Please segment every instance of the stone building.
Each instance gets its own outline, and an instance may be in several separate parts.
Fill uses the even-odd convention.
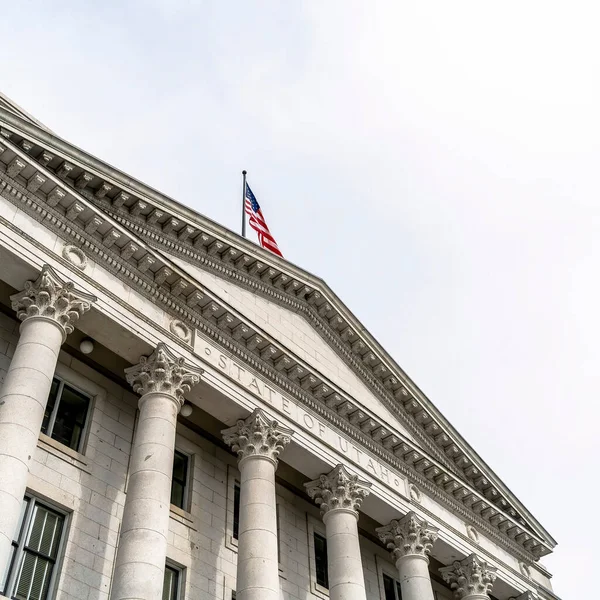
[[[555,599],[542,558],[553,550],[556,542],[443,416],[322,280],[271,254],[58,137],[9,100],[0,95],[0,501],[0,596],[30,600],[185,600],[294,600],[323,599],[342,600]]]

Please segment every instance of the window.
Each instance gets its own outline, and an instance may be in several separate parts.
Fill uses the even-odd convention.
[[[325,537],[315,532],[314,535],[315,569],[316,577],[316,582],[318,585],[328,589],[328,576],[327,553],[327,542]]]
[[[402,600],[402,596],[401,592],[400,583],[389,576],[383,573],[384,594],[385,600]]]
[[[239,535],[239,527],[240,505],[240,490],[241,492],[240,484],[236,481],[234,484],[234,491],[233,530],[233,538],[237,540]]]
[[[17,539],[13,543],[8,570],[3,581],[3,595],[18,600],[45,600],[50,598],[51,585],[55,576],[57,558],[64,527],[64,516],[40,503],[37,499],[26,497],[23,503],[20,520],[16,535]]]
[[[80,451],[83,441],[84,433],[90,402],[90,397],[82,393],[58,378],[54,378],[52,384],[49,396],[41,430],[44,434],[76,451]]]
[[[186,509],[187,499],[187,488],[188,466],[189,460],[187,455],[175,450],[174,457],[172,480],[171,498],[170,503],[182,509]]]
[[[162,600],[178,600],[179,596],[180,578],[180,571],[166,564],[163,586]]]

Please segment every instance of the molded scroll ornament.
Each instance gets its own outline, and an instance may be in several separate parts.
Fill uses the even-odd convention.
[[[359,479],[357,475],[350,473],[343,465],[339,464],[327,475],[323,474],[316,480],[305,484],[309,496],[314,499],[316,503],[320,508],[323,516],[330,511],[338,509],[344,509],[353,511],[357,514],[364,499],[368,496],[372,484]]]
[[[473,541],[478,544],[479,544],[479,535],[477,531],[473,526],[469,525],[466,527],[467,531],[468,537]]]
[[[73,245],[64,245],[62,252],[63,257],[80,270],[84,270],[86,268],[88,261],[87,257],[82,250]]]
[[[451,587],[457,600],[473,597],[481,598],[486,596],[491,592],[496,576],[496,568],[489,565],[475,554],[472,554],[461,561],[455,561],[452,566],[442,568],[439,570],[443,578]]]
[[[422,494],[420,490],[413,484],[410,484],[409,487],[410,496],[412,500],[418,503],[421,503],[422,498]]]
[[[198,367],[186,364],[184,359],[173,354],[164,343],[159,343],[155,351],[148,357],[142,357],[137,365],[125,369],[126,379],[136,393],[143,395],[150,393],[163,393],[174,397],[181,407],[184,402],[184,395],[200,381],[203,370]]]
[[[90,309],[92,303],[98,299],[94,296],[75,289],[74,283],[63,280],[49,265],[44,265],[39,276],[36,281],[27,281],[23,291],[11,296],[11,304],[16,313],[19,320],[24,321],[29,318],[38,317],[50,319],[59,324],[63,331],[63,341],[74,329],[74,323],[86,312]]]
[[[191,338],[191,331],[189,327],[185,323],[177,319],[175,319],[170,322],[169,327],[170,331],[176,336],[186,342],[190,342]]]
[[[525,563],[523,562],[519,562],[519,568],[522,574],[528,578],[531,578],[531,574],[529,566]]]
[[[226,443],[231,446],[233,451],[237,453],[239,461],[255,456],[266,458],[277,464],[278,457],[290,441],[294,431],[282,425],[278,421],[270,419],[262,409],[255,409],[251,415],[244,420],[238,420],[236,425],[221,432]]]
[[[392,520],[388,526],[382,527],[376,529],[378,535],[381,540],[391,552],[394,562],[408,555],[416,555],[425,556],[430,553],[433,545],[438,537],[439,529],[428,524],[428,522],[420,518],[412,511],[411,511],[399,520]]]

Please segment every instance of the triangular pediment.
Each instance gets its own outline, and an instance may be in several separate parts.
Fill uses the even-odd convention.
[[[411,433],[388,408],[384,406],[368,387],[319,334],[317,330],[301,315],[234,283],[230,280],[213,274],[176,256],[171,256],[172,260],[209,290],[243,315],[251,322],[316,371],[355,400],[367,413],[378,417],[412,441],[418,443]]]
[[[555,541],[458,433],[321,279],[266,251],[68,143],[0,99],[0,170],[14,183],[12,198],[24,198],[27,211],[47,212],[51,218],[68,223],[69,234],[97,250],[95,255],[155,302],[162,302],[167,311],[173,306],[193,324],[232,339],[241,356],[259,356],[266,370],[274,371],[346,423],[393,462],[413,471],[413,479],[445,501],[471,512],[476,521],[501,532],[511,531],[510,537],[535,557],[548,553]],[[369,419],[365,420],[357,410],[363,406]]]

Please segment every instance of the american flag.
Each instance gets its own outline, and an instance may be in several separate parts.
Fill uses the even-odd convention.
[[[283,256],[275,240],[270,232],[262,213],[261,209],[252,191],[246,182],[244,198],[244,208],[245,212],[249,217],[249,225],[257,232],[260,245],[268,250],[281,257]]]

